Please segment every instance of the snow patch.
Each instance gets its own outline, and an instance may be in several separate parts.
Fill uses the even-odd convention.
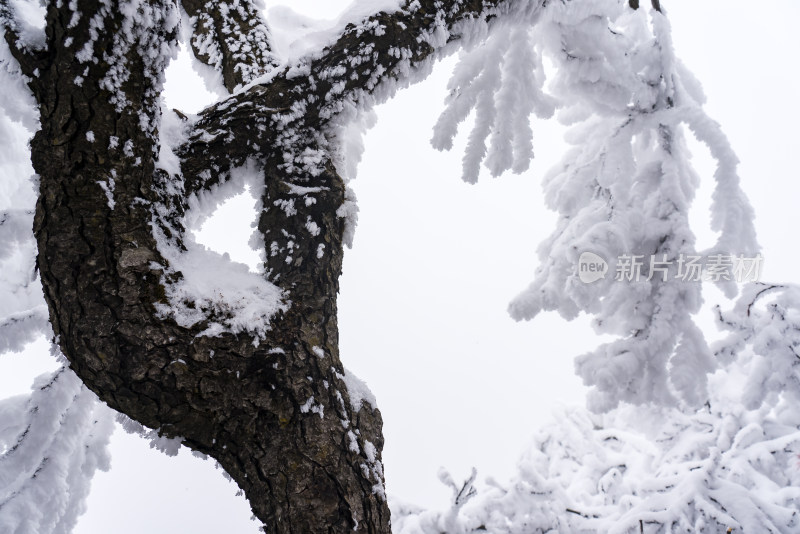
[[[377,406],[377,402],[375,397],[365,382],[356,376],[345,368],[342,378],[346,385],[352,409],[357,412],[361,409],[365,400],[373,409]]]

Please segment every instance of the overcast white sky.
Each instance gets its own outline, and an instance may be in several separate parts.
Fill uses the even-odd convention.
[[[552,124],[534,124],[537,159],[524,176],[484,177],[473,187],[459,180],[463,141],[450,153],[439,153],[430,148],[431,129],[443,102],[451,61],[426,81],[406,90],[378,110],[379,122],[366,137],[366,151],[354,186],[361,210],[354,248],[346,253],[340,299],[341,358],[346,366],[370,384],[383,414],[386,445],[384,455],[388,493],[424,505],[444,506],[448,493],[435,477],[440,465],[461,479],[474,464],[482,480],[487,474],[503,480],[513,473],[515,463],[533,430],[547,423],[550,412],[560,404],[581,404],[584,393],[572,370],[572,357],[599,344],[586,319],[568,323],[551,314],[517,325],[504,313],[508,301],[532,280],[538,243],[551,231],[555,217],[542,206],[540,181],[543,173],[561,157],[560,129]],[[794,229],[800,227],[796,206],[800,193],[795,158],[799,153],[800,79],[797,70],[800,36],[794,27],[800,18],[800,4],[792,0],[765,0],[757,4],[722,0],[664,0],[673,24],[675,42],[679,55],[703,83],[709,98],[707,109],[722,124],[742,162],[740,169],[745,189],[755,207],[765,263],[764,278],[773,281],[798,281]],[[160,532],[257,533],[246,502],[209,462],[198,460],[185,451],[173,459],[149,449],[145,441],[118,431],[114,436],[112,471],[96,476],[88,510],[75,531],[79,534]],[[0,390],[4,395],[27,387],[32,356],[0,358]],[[201,83],[186,69],[170,74],[169,104],[188,111]],[[213,245],[239,257],[251,232],[247,218],[226,216],[223,243]],[[317,18],[334,18],[348,1],[294,0],[291,8]],[[708,187],[699,197],[695,221],[707,226]],[[698,157],[698,167],[708,185],[713,172],[707,160]],[[224,208],[236,214],[248,213],[252,200]],[[212,244],[213,228],[201,238]],[[43,343],[35,351],[47,353]]]

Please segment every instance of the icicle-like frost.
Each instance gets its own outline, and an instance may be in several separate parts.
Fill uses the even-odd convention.
[[[151,448],[170,456],[176,456],[179,452],[183,441],[182,437],[168,438],[160,434],[158,430],[148,429],[139,423],[121,413],[116,413],[116,420],[125,432],[138,435],[148,441]],[[205,455],[198,453],[198,457],[206,459]]]

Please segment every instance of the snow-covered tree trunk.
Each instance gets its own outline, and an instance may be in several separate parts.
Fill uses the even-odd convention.
[[[41,184],[34,225],[38,249],[38,266],[56,340],[74,371],[105,403],[136,421],[217,460],[242,489],[266,532],[389,532],[389,513],[383,488],[381,415],[344,369],[339,358],[336,304],[348,202],[345,185],[333,164],[331,143],[336,118],[373,99],[375,91],[393,92],[391,83],[434,57],[434,51],[459,38],[456,25],[492,18],[497,1],[450,2],[414,1],[392,14],[379,13],[358,26],[349,25],[334,44],[293,68],[278,67],[270,52],[268,31],[250,1],[200,2],[76,0],[47,3],[45,32],[39,41],[24,38],[11,3],[1,3],[6,40],[38,103],[41,125],[31,144],[32,162]],[[190,240],[182,224],[191,201],[227,181],[244,167],[263,179],[262,209],[258,226],[265,249],[265,277],[245,287],[204,299],[186,290],[191,281]],[[162,123],[160,96],[164,70],[175,48],[182,7],[194,33],[191,44],[197,58],[220,71],[227,89],[236,94],[191,119],[170,111]],[[170,147],[162,131],[169,119],[181,139]]]

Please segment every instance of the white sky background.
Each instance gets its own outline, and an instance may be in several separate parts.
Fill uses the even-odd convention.
[[[544,209],[540,184],[543,173],[562,156],[559,128],[551,124],[534,124],[536,158],[527,174],[493,179],[486,175],[473,187],[460,181],[464,137],[449,154],[433,151],[428,142],[446,92],[450,66],[441,65],[428,80],[402,92],[378,110],[379,122],[366,136],[366,150],[353,186],[359,198],[360,214],[354,249],[346,251],[340,298],[341,359],[348,368],[370,384],[383,414],[386,443],[384,455],[388,493],[425,506],[444,506],[450,494],[436,479],[438,466],[446,466],[458,480],[477,466],[480,480],[490,475],[501,480],[509,477],[533,430],[548,423],[550,412],[560,404],[581,404],[584,392],[572,369],[572,358],[600,343],[584,318],[569,324],[551,313],[528,323],[514,323],[505,313],[507,302],[533,280],[538,243],[551,232],[556,217]],[[677,52],[706,88],[709,114],[720,121],[741,161],[740,176],[757,214],[757,227],[765,261],[764,280],[799,282],[795,229],[800,227],[800,191],[795,160],[800,151],[800,75],[797,71],[800,36],[795,27],[800,17],[800,3],[793,0],[766,0],[758,4],[717,0],[663,0],[672,21]],[[112,471],[96,475],[88,511],[76,528],[76,534],[170,532],[256,534],[257,524],[249,520],[249,507],[209,461],[196,460],[186,449],[175,459],[149,449],[145,440],[117,431],[112,440]],[[215,231],[209,224],[199,239],[246,262],[252,201],[244,197],[221,210],[230,212]],[[49,364],[46,343],[38,344],[24,356],[0,357],[0,396],[26,390],[34,374]],[[168,73],[168,105],[190,112],[204,99],[201,81],[187,68]],[[329,0],[296,0],[290,3],[294,10],[318,18],[334,18],[349,2]],[[699,147],[697,164],[706,185],[697,201],[696,224],[707,227],[712,168]]]

